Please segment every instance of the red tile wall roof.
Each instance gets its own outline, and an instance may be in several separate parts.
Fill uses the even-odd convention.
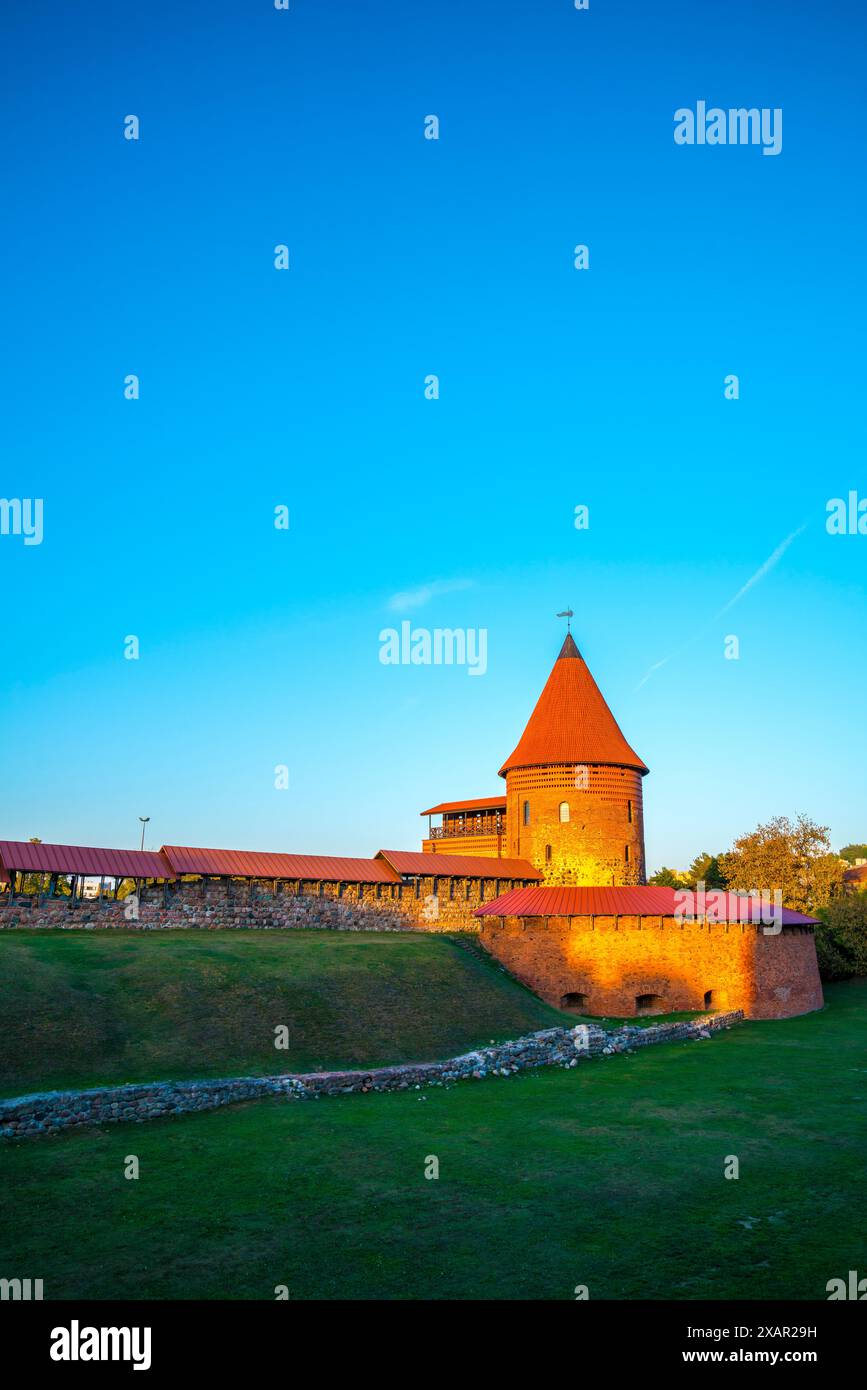
[[[97,877],[174,879],[175,875],[168,861],[159,852],[98,848],[25,842],[0,841],[0,861],[5,869],[32,872],[72,874]]]
[[[424,875],[453,876],[494,879],[538,879],[541,874],[526,860],[425,852],[380,850],[377,857],[387,860],[400,875]]]
[[[378,859],[332,856],[300,855],[279,853],[185,847],[166,845],[162,851],[176,873],[242,877],[317,880],[335,882],[397,882],[399,875]]]

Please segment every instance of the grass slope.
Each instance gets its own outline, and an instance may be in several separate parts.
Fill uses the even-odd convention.
[[[576,1019],[550,1008],[498,969],[494,963],[439,936],[386,933],[189,931],[146,933],[102,930],[7,932],[0,935],[0,1094],[116,1082],[372,1065],[446,1057],[474,1046]],[[275,1026],[283,1024],[289,1029],[289,1049],[275,1049]]]
[[[864,1267],[867,1177],[863,1160],[867,1101],[867,980],[829,987],[827,1010],[798,1020],[745,1024],[710,1041],[668,1045],[579,1066],[422,1092],[359,1096],[300,1103],[266,1101],[192,1117],[0,1146],[0,1211],[5,1271],[45,1278],[45,1297],[273,1298],[275,1285],[287,1284],[292,1298],[571,1299],[576,1284],[589,1284],[591,1299],[675,1298],[823,1299],[827,1280]],[[142,1164],[138,1182],[123,1179],[124,1157],[134,1152]],[[740,1179],[723,1178],[726,1155],[740,1158]],[[440,1159],[439,1180],[423,1178],[428,1154]]]

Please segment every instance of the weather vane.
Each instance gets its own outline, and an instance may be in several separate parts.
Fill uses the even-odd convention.
[[[567,633],[571,633],[571,617],[574,616],[573,610],[567,607],[567,609],[557,614],[556,617],[567,617]]]

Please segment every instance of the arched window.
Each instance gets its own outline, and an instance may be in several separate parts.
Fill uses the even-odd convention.
[[[530,824],[530,803],[528,799],[523,802],[523,824],[526,826]]]
[[[545,857],[546,863],[550,863],[552,855],[552,848],[550,844],[545,845]]]
[[[570,820],[570,810],[568,802],[560,802],[559,809],[559,819],[561,823],[568,823]]]

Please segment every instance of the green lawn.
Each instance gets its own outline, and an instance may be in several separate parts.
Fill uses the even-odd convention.
[[[13,1095],[31,1090],[96,1085],[107,1082],[206,1077],[430,1060],[575,1019],[547,1006],[505,974],[489,958],[440,936],[402,933],[186,931],[152,933],[94,930],[0,932],[0,1095]],[[275,1049],[275,1026],[285,1024],[289,1031],[289,1049]]]
[[[824,1299],[828,1279],[867,1269],[867,980],[828,987],[826,1011],[790,1021],[745,1024],[708,1041],[672,1044],[556,1070],[419,1092],[362,1095],[309,1102],[264,1101],[190,1117],[0,1146],[0,1221],[3,1274],[44,1278],[46,1297],[273,1298],[275,1285],[287,1284],[292,1298],[571,1299],[576,1284],[588,1284],[591,1298],[663,1298]],[[123,1163],[129,1153],[141,1159],[140,1180],[124,1180]],[[723,1178],[726,1155],[740,1158],[740,1179]],[[440,1158],[439,1180],[422,1176],[427,1155]]]

